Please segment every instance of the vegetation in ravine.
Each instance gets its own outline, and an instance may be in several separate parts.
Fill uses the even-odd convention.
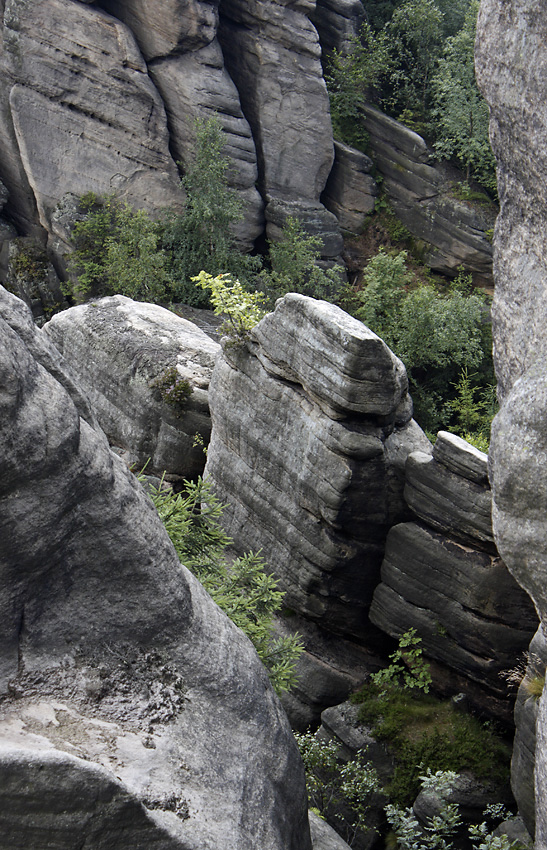
[[[200,478],[195,482],[184,481],[184,489],[178,493],[167,487],[151,488],[151,497],[182,563],[191,570],[219,606],[252,641],[274,687],[279,693],[291,687],[295,681],[295,665],[303,649],[298,635],[276,638],[272,632],[274,614],[281,609],[284,593],[279,589],[277,580],[269,572],[259,553],[248,553],[232,560],[226,553],[232,541],[222,528],[220,521],[223,507],[212,491],[210,484]]]
[[[457,807],[447,809],[425,829],[418,825],[409,807],[424,787],[446,790],[448,782],[453,783],[457,773],[469,772],[478,778],[497,781],[502,785],[508,783],[511,748],[491,727],[471,715],[457,712],[451,702],[439,699],[430,693],[432,683],[429,668],[422,655],[421,641],[413,628],[400,638],[398,649],[390,656],[390,663],[375,674],[351,699],[359,708],[359,720],[368,728],[375,739],[384,743],[394,759],[394,770],[390,781],[382,787],[364,752],[349,762],[341,758],[338,744],[310,732],[297,737],[306,769],[310,801],[344,836],[350,845],[359,830],[368,829],[367,816],[372,805],[378,805],[377,793],[381,791],[387,801],[386,814],[402,850],[449,850],[451,843],[442,844],[449,836],[448,826],[460,821]],[[470,838],[485,841],[491,848],[489,826],[485,821]]]
[[[494,159],[488,138],[488,108],[476,84],[474,69],[474,46],[479,0],[400,0],[400,2],[371,2],[366,5],[368,16],[359,33],[350,43],[349,49],[342,52],[333,51],[325,60],[325,77],[329,91],[334,134],[339,140],[366,151],[367,145],[366,122],[360,110],[364,102],[373,103],[425,137],[440,159],[450,161],[462,168],[468,181],[477,180],[495,199],[497,190]]]

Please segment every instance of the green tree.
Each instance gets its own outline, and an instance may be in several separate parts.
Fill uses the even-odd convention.
[[[248,292],[238,280],[232,281],[228,274],[223,274],[213,277],[203,271],[192,279],[197,286],[210,291],[213,308],[216,315],[224,316],[225,320],[221,331],[235,341],[247,339],[250,330],[265,316],[266,312],[263,308],[265,297],[261,292]]]
[[[284,225],[280,241],[270,243],[269,248],[271,271],[263,271],[258,280],[265,292],[272,300],[289,292],[297,292],[321,299],[332,299],[342,284],[341,269],[338,265],[328,269],[322,269],[318,264],[322,242],[319,236],[308,234],[296,218],[288,217]]]
[[[396,8],[390,21],[386,26],[386,32],[389,39],[392,56],[392,68],[390,72],[391,96],[387,99],[391,109],[400,114],[406,111],[416,113],[425,119],[428,105],[431,78],[442,49],[443,31],[443,15],[434,0],[408,0]]]
[[[258,271],[260,260],[241,253],[237,248],[232,226],[242,218],[242,201],[237,192],[228,186],[228,174],[229,162],[223,152],[224,138],[220,122],[216,115],[204,120],[196,120],[196,135],[195,156],[182,180],[187,196],[185,209],[182,214],[172,211],[166,214],[163,221],[162,244],[172,257],[173,299],[196,306],[209,306],[207,293],[192,284],[191,279],[203,270],[212,275],[231,273],[243,280]]]
[[[485,315],[485,297],[478,291],[466,292],[455,286],[447,294],[442,294],[431,284],[419,282],[407,269],[407,255],[405,251],[391,254],[381,250],[369,263],[364,273],[364,287],[357,295],[361,305],[355,310],[355,315],[383,339],[402,360],[406,367],[417,420],[422,427],[431,432],[457,424],[454,401],[457,395],[456,389],[462,369],[468,369],[470,374],[476,375],[477,385],[485,390],[492,382],[492,371],[490,326]]]
[[[160,301],[166,299],[170,284],[169,259],[165,251],[160,248],[158,226],[144,210],[135,210],[112,195],[102,198],[91,193],[80,198],[80,208],[84,217],[74,225],[72,236],[73,251],[68,260],[69,271],[77,279],[72,293],[81,298],[88,294],[108,295],[118,293],[142,301]]]
[[[455,35],[447,40],[443,56],[439,61],[437,70],[432,80],[433,105],[432,110],[437,138],[434,147],[440,158],[456,160],[466,172],[467,180],[473,177],[491,192],[496,193],[495,161],[489,142],[489,113],[487,105],[476,85],[474,66],[474,47],[479,0],[471,0],[462,29]]]
[[[295,684],[295,665],[302,651],[302,644],[298,635],[275,639],[272,632],[274,614],[281,608],[284,593],[278,589],[277,580],[268,572],[260,555],[251,553],[229,561],[224,551],[233,541],[225,533],[220,524],[223,507],[213,493],[210,484],[200,478],[195,482],[184,481],[184,490],[179,493],[161,487],[151,490],[152,499],[182,563],[193,572],[211,596],[230,618],[252,641],[260,658],[267,669],[274,688],[280,693]]]

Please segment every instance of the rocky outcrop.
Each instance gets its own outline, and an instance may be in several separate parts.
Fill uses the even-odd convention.
[[[44,331],[65,358],[78,382],[90,400],[99,422],[111,444],[125,450],[127,462],[139,469],[146,465],[147,472],[161,474],[166,471],[168,480],[197,477],[206,465],[202,446],[208,443],[211,429],[208,402],[208,388],[215,358],[221,347],[194,324],[157,305],[139,303],[118,295],[77,306],[58,314],[44,327]],[[180,386],[186,380],[192,393],[186,400],[179,397]],[[201,444],[196,444],[196,436],[201,438]]]
[[[545,583],[547,556],[545,517],[547,512],[546,431],[547,391],[546,379],[547,347],[545,328],[547,317],[547,197],[544,184],[547,167],[545,96],[543,73],[546,63],[547,10],[528,0],[482,0],[477,35],[477,79],[490,108],[492,146],[497,159],[500,208],[494,239],[494,272],[496,283],[493,311],[494,357],[502,406],[492,429],[490,468],[493,496],[493,526],[496,543],[503,559],[519,583],[530,593],[540,616],[544,641],[547,606]],[[538,703],[536,756],[535,760],[536,848],[547,846],[547,698],[545,690]]]
[[[2,164],[2,178],[10,191],[10,211],[24,228],[29,217],[35,220],[29,208],[36,204],[40,224],[50,233],[54,233],[53,210],[66,193],[80,195],[90,191],[101,193],[116,192],[129,202],[152,209],[183,201],[176,168],[169,152],[169,139],[163,104],[147,73],[147,69],[131,32],[120,22],[98,9],[68,0],[43,0],[30,4],[22,0],[7,0],[4,13],[2,68],[4,99],[2,107],[7,132],[12,131],[15,143],[9,145],[12,159],[14,148],[20,158],[18,168],[11,168],[10,158]]]
[[[375,334],[333,305],[291,293],[278,301],[275,309],[253,331],[249,345],[228,345],[216,363],[209,394],[213,429],[206,470],[222,503],[228,503],[223,519],[239,550],[259,549],[286,592],[286,605],[332,632],[361,639],[368,629],[367,613],[378,576],[386,532],[403,509],[401,471],[410,450],[430,444],[412,420],[404,366]]]
[[[307,220],[317,218],[317,204],[333,163],[333,146],[328,97],[320,62],[321,51],[316,30],[307,17],[314,5],[306,1],[288,4],[279,0],[249,3],[244,0],[225,0],[222,5],[222,14],[219,34],[228,70],[239,91],[244,112],[253,130],[259,165],[259,188],[266,201],[266,221],[270,222],[269,205],[299,202],[301,223],[307,228]],[[337,231],[335,218],[327,218],[323,230],[327,243]],[[325,246],[323,256],[336,256],[333,251]],[[276,234],[267,223],[266,233],[270,238]]]
[[[505,684],[499,675],[512,667],[516,656],[525,651],[537,626],[537,617],[529,598],[516,583],[493,546],[491,522],[491,496],[487,475],[487,458],[459,437],[440,431],[431,456],[414,453],[407,457],[405,499],[420,521],[396,525],[389,531],[381,574],[382,580],[375,592],[370,614],[373,623],[396,638],[413,627],[421,637],[425,654],[440,665],[434,669],[435,684],[446,692],[463,690],[474,704],[489,714],[510,723],[511,709]]]
[[[68,303],[62,290],[61,283],[45,249],[32,238],[17,237],[13,235],[7,242],[5,248],[6,263],[5,278],[6,288],[26,303],[32,312],[36,323],[41,327],[53,313],[68,308]]]
[[[366,17],[364,7],[361,0],[317,0],[315,7],[312,11],[311,18],[318,31],[323,52],[326,56],[334,49],[343,53],[348,49],[352,39],[358,35],[360,25]]]
[[[463,181],[464,175],[436,161],[423,138],[410,129],[371,106],[361,108],[366,130],[370,139],[370,153],[375,165],[384,178],[383,187],[396,214],[414,237],[422,242],[424,262],[433,269],[454,276],[461,265],[473,272],[474,279],[483,285],[492,287],[492,245],[487,233],[493,228],[497,212],[494,204],[482,206],[458,199],[455,193],[458,180]]]
[[[2,289],[0,293],[0,421],[2,458],[0,540],[2,571],[0,645],[0,823],[3,850],[48,844],[71,848],[84,834],[89,845],[172,850],[237,847],[246,850],[311,850],[302,766],[285,717],[251,644],[212,602],[196,580],[182,567],[149,499],[122,462],[112,454],[77,390],[72,398],[60,355],[36,327],[22,303]]]
[[[372,160],[366,155],[357,150],[339,142],[335,142],[335,161],[322,197],[325,207],[335,214],[342,230],[354,234],[360,233],[365,223],[366,216],[373,211],[378,190],[376,182],[370,173],[373,167]]]

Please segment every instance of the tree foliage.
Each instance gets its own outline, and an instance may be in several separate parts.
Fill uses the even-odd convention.
[[[439,60],[436,72],[432,80],[432,114],[436,129],[437,139],[433,146],[441,159],[455,159],[464,167],[468,181],[472,176],[492,192],[496,192],[495,160],[489,142],[489,113],[487,105],[476,85],[474,67],[474,47],[479,0],[471,0],[462,29],[456,34],[447,40],[443,55]]]
[[[195,156],[182,180],[187,196],[184,213],[169,211],[164,218],[162,232],[162,246],[168,251],[171,258],[171,272],[173,279],[173,299],[196,306],[208,306],[208,299],[204,291],[192,284],[191,279],[203,270],[212,275],[223,273],[233,274],[243,279],[258,270],[260,261],[238,251],[232,228],[242,217],[242,202],[237,192],[228,186],[229,162],[223,152],[224,138],[218,117],[213,116],[208,119],[196,121],[196,135]]]
[[[137,300],[150,301],[160,301],[166,298],[170,287],[169,256],[160,246],[160,236],[158,227],[144,210],[134,210],[126,203],[120,202],[113,194],[102,198],[90,193],[80,198],[80,208],[83,218],[74,225],[72,236],[74,250],[68,259],[69,270],[76,278],[75,294],[80,297],[90,294],[100,294],[107,295],[119,293]]]
[[[355,311],[356,316],[381,337],[405,364],[415,408],[415,417],[424,429],[434,433],[441,427],[458,426],[458,387],[463,369],[469,378],[475,375],[477,389],[486,392],[493,380],[490,325],[487,321],[485,295],[473,289],[465,277],[458,278],[448,293],[442,294],[431,284],[418,281],[408,270],[406,250],[390,254],[382,249],[369,263],[364,272],[364,287],[357,295],[360,305]]]
[[[284,593],[279,590],[277,580],[268,572],[260,554],[249,553],[230,561],[224,553],[232,541],[219,524],[223,507],[213,493],[210,484],[200,478],[195,482],[186,481],[182,492],[178,493],[162,487],[151,491],[152,499],[182,563],[194,573],[211,596],[230,618],[252,641],[261,660],[267,669],[274,688],[280,693],[295,684],[295,664],[302,651],[299,635],[277,638],[272,635],[273,616],[281,608]]]
[[[233,281],[228,274],[221,274],[214,277],[206,272],[202,271],[192,279],[196,285],[209,291],[215,315],[223,316],[225,320],[222,329],[223,333],[235,340],[243,340],[248,336],[249,332],[267,313],[263,308],[265,297],[261,292],[249,292],[241,284],[239,280]]]

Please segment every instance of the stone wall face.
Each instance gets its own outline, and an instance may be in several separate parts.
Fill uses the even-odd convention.
[[[332,305],[292,293],[277,302],[276,309],[254,329],[249,346],[227,346],[215,366],[209,392],[213,429],[206,470],[221,501],[229,503],[223,519],[239,550],[261,548],[266,561],[287,593],[286,605],[338,634],[362,638],[369,628],[368,609],[376,583],[386,534],[395,517],[403,515],[401,470],[406,456],[413,448],[428,448],[429,442],[412,420],[404,367],[382,341],[360,323]]]
[[[496,287],[493,310],[494,355],[502,407],[493,425],[490,464],[493,497],[493,528],[499,552],[518,582],[530,593],[538,611],[544,633],[547,614],[547,549],[545,527],[547,511],[547,378],[547,339],[545,331],[547,316],[547,145],[546,79],[547,59],[547,9],[531,0],[483,0],[480,11],[476,47],[477,79],[490,108],[492,145],[498,161],[498,176],[501,207],[494,238],[494,271]],[[547,705],[545,690],[538,704],[535,773],[536,817],[536,847],[544,847],[547,842],[547,747],[546,743]],[[525,806],[530,820],[530,806]]]

